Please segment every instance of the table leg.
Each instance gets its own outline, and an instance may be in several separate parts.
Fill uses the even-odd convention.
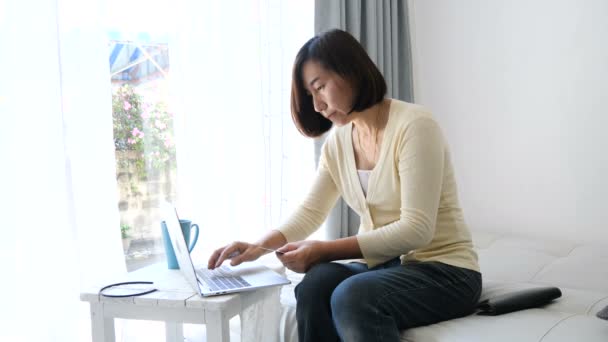
[[[105,317],[104,314],[103,303],[90,303],[91,315],[92,337],[92,342],[115,342],[115,335],[114,318],[110,317],[110,318]]]
[[[166,323],[165,321],[166,337],[166,341],[169,342],[182,342],[184,341],[183,330],[183,324],[180,322],[171,322],[167,321]]]
[[[229,327],[229,322],[227,318],[223,315],[221,311],[215,312],[209,311],[205,312],[206,323],[207,341],[230,342]]]

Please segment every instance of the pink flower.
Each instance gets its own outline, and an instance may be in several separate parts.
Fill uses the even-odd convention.
[[[141,115],[141,116],[143,119],[147,119],[151,117],[149,110],[146,105],[143,111]]]
[[[123,104],[124,110],[128,111],[131,107],[132,108],[131,104],[127,101],[125,100]]]
[[[132,133],[132,135],[136,137],[140,132],[138,128],[136,127],[134,127],[131,133]]]
[[[171,138],[171,136],[167,136],[164,141],[164,146],[167,148],[169,148],[173,146],[172,136]]]

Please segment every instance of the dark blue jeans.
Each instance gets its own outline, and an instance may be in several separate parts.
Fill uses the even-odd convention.
[[[366,265],[357,263],[344,264],[334,263],[321,263],[312,267],[295,289],[297,304],[296,314],[298,325],[299,342],[345,341],[349,342],[364,341],[399,341],[400,330],[434,323],[468,315],[474,312],[481,293],[482,282],[481,273],[437,262],[412,262],[401,265],[398,258],[370,269]]]

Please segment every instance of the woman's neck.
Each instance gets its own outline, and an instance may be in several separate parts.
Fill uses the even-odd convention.
[[[357,115],[353,118],[352,122],[361,135],[370,136],[374,134],[385,127],[386,123],[386,117],[385,102],[389,100],[383,99],[382,101],[362,112],[354,113],[353,114]]]
[[[374,168],[378,159],[380,147],[383,139],[384,128],[386,125],[388,116],[385,103],[391,100],[384,100],[365,111],[354,114],[352,121],[353,125],[352,135],[353,147],[355,154],[355,161],[358,169],[370,170]]]

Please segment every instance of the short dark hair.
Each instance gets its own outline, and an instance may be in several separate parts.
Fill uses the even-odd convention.
[[[302,134],[309,137],[317,137],[328,131],[332,126],[332,122],[324,117],[314,109],[312,96],[307,93],[302,76],[302,69],[305,62],[310,61],[318,62],[325,69],[336,73],[349,82],[354,91],[354,98],[351,111],[362,111],[371,107],[382,100],[386,94],[387,88],[385,79],[360,43],[350,34],[342,30],[334,29],[316,36],[307,41],[298,52],[293,66],[291,100],[291,112],[295,125]]]

